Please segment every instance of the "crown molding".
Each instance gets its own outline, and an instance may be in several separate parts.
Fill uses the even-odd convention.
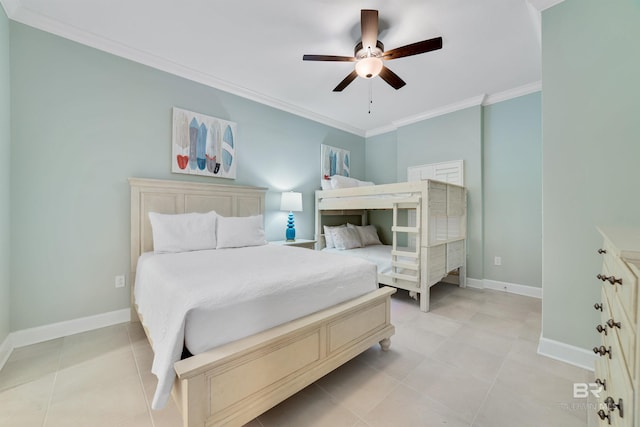
[[[451,104],[421,113],[401,119],[392,122],[396,127],[400,127],[419,122],[428,119],[447,114],[468,108],[481,105],[486,97],[486,94],[481,95],[470,98]]]
[[[268,106],[362,137],[366,136],[364,130],[330,118],[252,90],[231,83],[213,76],[153,54],[133,48],[116,41],[95,35],[83,30],[62,23],[31,11],[21,6],[18,0],[0,0],[4,3],[17,4],[10,16],[12,20],[108,53],[211,87]]]
[[[366,138],[394,131],[400,127],[404,126],[471,107],[480,105],[487,106],[543,90],[541,81],[536,81],[528,84],[490,95],[481,95],[439,108],[431,110],[412,116],[394,121],[393,124],[366,131],[365,136]]]
[[[21,6],[21,1],[19,0],[0,0],[0,2],[2,5],[4,9],[7,16],[11,19],[13,19],[13,14],[14,16],[16,12]]]
[[[397,130],[397,126],[393,124],[389,124],[384,126],[369,130],[365,132],[365,138],[371,137],[387,133],[392,132]]]
[[[279,110],[365,138],[395,131],[400,127],[404,126],[478,105],[488,105],[542,90],[540,81],[488,96],[484,94],[455,103],[396,120],[389,124],[369,130],[362,129],[340,121],[318,114],[314,112],[232,83],[153,54],[133,48],[116,41],[99,36],[41,15],[23,7],[20,0],[0,0],[8,17],[12,20],[102,51],[217,89]],[[543,10],[565,0],[526,0],[537,9]]]
[[[558,4],[564,1],[565,0],[527,0],[531,5],[541,12]]]
[[[537,81],[514,88],[501,92],[493,94],[487,96],[482,104],[484,106],[486,106],[501,102],[529,94],[537,92],[542,90],[542,81]]]

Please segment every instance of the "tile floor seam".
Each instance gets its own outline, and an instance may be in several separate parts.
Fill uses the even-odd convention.
[[[402,384],[399,380],[394,387],[385,395],[383,399],[379,402],[364,415],[368,415],[373,411],[381,404],[386,401],[386,399],[402,385]],[[361,420],[368,426],[369,426],[369,422],[368,424],[365,419]],[[358,417],[361,418],[363,417]]]
[[[65,340],[63,339],[62,343],[58,357],[58,361],[56,369],[49,394],[49,397],[47,401],[45,412],[42,423],[42,427],[46,427],[47,420],[52,401],[55,388],[59,371],[60,371],[65,343]]]
[[[402,383],[403,386],[416,393],[422,397],[432,401],[447,408],[449,410],[453,412],[458,412],[445,403],[438,400],[428,395],[423,394],[421,391],[405,383]]]
[[[145,403],[152,427],[155,427],[155,421],[152,412],[148,397],[145,389],[144,382],[142,378],[141,370],[133,346],[130,330],[129,328],[126,328],[127,334],[129,341],[129,345],[136,368],[141,389],[144,397]]]
[[[478,417],[481,413],[494,387],[507,359],[508,352],[502,359],[500,366],[495,375],[488,390],[487,391],[472,420],[470,426],[473,427]]]

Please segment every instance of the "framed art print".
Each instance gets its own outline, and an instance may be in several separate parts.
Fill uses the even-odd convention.
[[[237,123],[173,107],[172,161],[172,172],[177,173],[235,179],[237,166],[236,150],[237,146]]]

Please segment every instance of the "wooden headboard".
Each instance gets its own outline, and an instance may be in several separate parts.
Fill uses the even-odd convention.
[[[142,253],[154,250],[151,226],[148,213],[153,212],[172,214],[195,212],[205,213],[214,210],[222,216],[248,216],[260,214],[264,214],[266,188],[232,185],[222,185],[206,183],[134,178],[129,178],[131,194],[131,280],[135,279],[135,274],[138,258]]]

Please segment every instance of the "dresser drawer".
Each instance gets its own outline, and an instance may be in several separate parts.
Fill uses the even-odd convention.
[[[609,372],[610,378],[608,390],[600,395],[601,399],[604,395],[603,403],[611,408],[609,412],[611,421],[611,425],[618,427],[633,427],[636,408],[634,408],[634,392],[631,380],[624,365],[617,360],[612,360],[609,364]]]
[[[635,323],[637,322],[637,300],[638,284],[637,277],[633,274],[628,266],[623,260],[619,258],[619,250],[612,245],[608,239],[604,239],[603,246],[599,251],[603,256],[603,264],[602,275],[609,280],[603,280],[603,285],[609,285],[615,288],[616,293],[620,293],[620,302],[622,303],[629,318]]]
[[[623,309],[617,295],[616,300],[610,304],[611,318],[607,320],[608,333],[616,336],[624,358],[624,363],[629,367],[629,374],[633,377],[635,373],[636,334],[636,325],[633,324]]]
[[[617,283],[615,286],[619,299],[624,309],[628,316],[634,324],[637,322],[637,303],[638,281],[624,261],[617,259],[614,265],[612,273],[616,280],[621,280],[621,283]]]
[[[602,310],[598,327],[601,344],[594,348],[597,357],[595,368],[598,384],[607,385],[599,397],[598,418],[600,426],[627,427],[640,427],[640,390],[638,380],[640,376],[640,329],[638,322],[640,317],[638,297],[640,257],[640,228],[608,227],[599,229],[604,241],[598,253],[602,254],[602,270],[598,275],[602,288],[601,295],[602,305],[595,304],[596,309]]]
[[[597,406],[593,410],[597,415],[600,410],[604,411],[605,416],[609,413],[608,408],[603,402],[611,391],[611,382],[609,370],[609,364],[608,359],[602,358],[598,358],[595,362],[595,382],[601,387],[597,396]],[[608,418],[602,419],[598,416],[597,418],[599,422],[598,425],[600,427],[609,426]]]

